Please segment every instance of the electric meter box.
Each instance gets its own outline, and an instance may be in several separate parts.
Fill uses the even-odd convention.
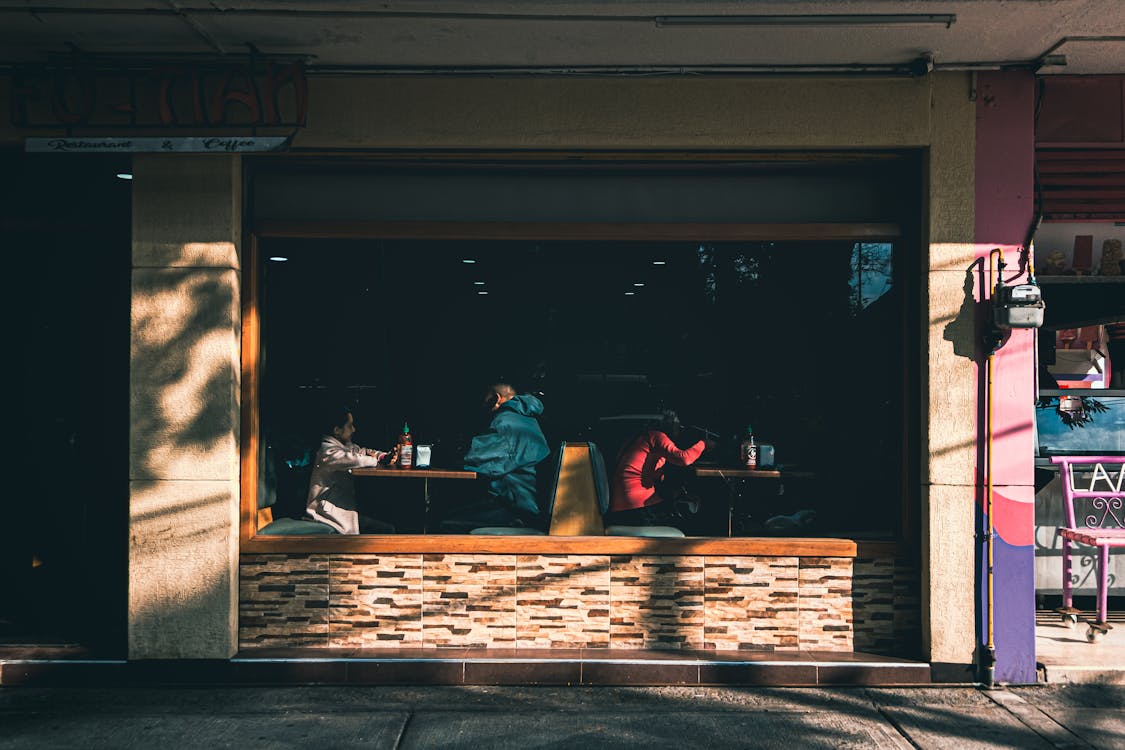
[[[998,287],[994,307],[995,322],[997,327],[1009,329],[1039,328],[1043,325],[1045,306],[1039,286],[1032,283]]]

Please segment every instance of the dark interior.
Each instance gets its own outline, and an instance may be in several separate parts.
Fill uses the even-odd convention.
[[[730,466],[748,424],[759,442],[775,445],[778,464],[816,474],[816,479],[770,483],[757,480],[737,519],[736,534],[774,534],[769,519],[811,509],[800,527],[784,533],[886,538],[900,532],[906,395],[905,286],[901,249],[890,244],[843,241],[731,242],[324,240],[263,240],[262,245],[262,430],[279,482],[277,514],[294,516],[302,513],[307,477],[296,469],[323,431],[317,416],[346,403],[353,406],[360,445],[387,450],[406,422],[419,442],[434,444],[434,466],[458,468],[470,437],[487,426],[479,407],[486,386],[508,380],[521,392],[541,393],[546,409],[541,422],[548,441],[595,441],[611,470],[622,443],[663,407],[676,409],[687,428],[681,439],[687,445],[710,431],[720,448],[701,460]],[[416,510],[393,499],[418,494],[387,479],[358,485],[371,514],[394,521],[400,532],[420,532]],[[726,493],[744,491],[717,479],[690,478],[690,490],[704,500],[704,508],[685,530],[694,535],[726,535]],[[435,487],[435,503],[481,490],[459,481]]]
[[[3,496],[5,521],[0,524],[0,579],[5,583],[0,602],[0,645],[43,644],[75,645],[108,655],[124,653],[127,579],[130,266],[130,182],[115,175],[130,172],[130,158],[89,155],[33,155],[5,151],[0,162],[11,187],[2,204],[8,294],[2,296],[14,343],[6,372],[14,410],[8,423],[10,482]]]

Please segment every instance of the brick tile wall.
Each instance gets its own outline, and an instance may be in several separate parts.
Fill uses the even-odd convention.
[[[392,555],[254,554],[241,557],[240,602],[240,646],[367,648],[410,647],[576,648],[861,651],[913,657],[919,646],[919,605],[916,569],[892,559],[757,557],[542,555]]]

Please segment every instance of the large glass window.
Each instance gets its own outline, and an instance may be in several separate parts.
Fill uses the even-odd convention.
[[[263,473],[276,489],[275,517],[302,515],[308,486],[307,465],[328,411],[348,403],[354,412],[357,445],[388,450],[407,422],[416,442],[433,445],[432,466],[458,469],[472,437],[487,427],[479,407],[485,387],[509,381],[518,391],[542,394],[542,429],[552,447],[563,441],[590,441],[599,447],[612,474],[620,447],[655,414],[674,408],[685,428],[679,441],[685,446],[707,435],[718,443],[699,465],[733,467],[746,426],[752,424],[757,441],[771,445],[783,478],[746,480],[685,473],[683,488],[702,503],[681,525],[689,535],[893,537],[900,531],[904,456],[905,332],[903,277],[898,249],[890,244],[845,241],[707,242],[402,240],[270,240],[261,243],[262,366],[260,408]],[[425,517],[419,487],[406,478],[355,481],[362,513],[393,524],[396,533],[433,532],[445,510],[486,492],[482,482],[432,481],[430,517]]]

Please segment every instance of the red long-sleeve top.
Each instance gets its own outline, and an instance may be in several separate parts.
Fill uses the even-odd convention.
[[[655,484],[662,478],[666,464],[685,466],[694,463],[704,451],[705,443],[700,441],[686,449],[680,450],[665,433],[653,430],[640,436],[622,450],[611,482],[611,511],[618,511],[634,509],[657,504],[665,500],[656,493]]]

